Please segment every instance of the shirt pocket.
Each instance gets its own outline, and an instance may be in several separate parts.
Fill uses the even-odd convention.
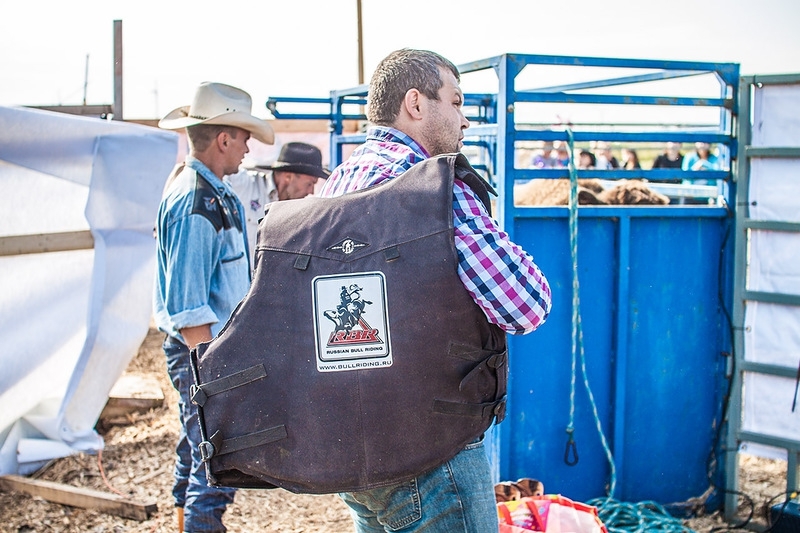
[[[221,263],[225,264],[232,263],[239,260],[243,259],[245,255],[243,251],[239,253],[238,254],[228,258],[224,258],[220,259]]]

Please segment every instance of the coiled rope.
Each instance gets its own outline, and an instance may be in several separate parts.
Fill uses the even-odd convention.
[[[610,498],[599,498],[586,502],[590,505],[597,507],[599,517],[610,533],[644,533],[655,531],[673,533],[694,533],[694,530],[683,525],[682,521],[671,516],[664,507],[654,501],[645,501],[637,503],[630,503],[620,502]]]

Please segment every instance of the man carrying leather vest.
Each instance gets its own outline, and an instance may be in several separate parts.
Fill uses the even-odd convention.
[[[332,172],[320,194],[325,197],[334,197],[397,177],[419,162],[441,154],[458,152],[462,146],[463,131],[470,126],[462,111],[463,99],[458,70],[450,61],[431,51],[403,49],[393,52],[379,64],[371,79],[368,97],[367,117],[372,124],[365,143],[355,149],[350,158]],[[392,531],[485,533],[498,531],[495,501],[488,460],[481,439],[468,445],[452,459],[411,480],[358,492],[340,493],[350,510],[358,532]],[[453,188],[453,214],[455,247],[458,255],[458,274],[466,290],[485,315],[488,322],[511,334],[525,334],[533,331],[545,321],[551,309],[551,292],[547,281],[529,254],[511,241],[490,216],[475,191],[456,177]]]

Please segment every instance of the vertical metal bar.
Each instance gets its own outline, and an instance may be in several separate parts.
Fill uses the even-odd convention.
[[[123,54],[122,31],[122,20],[113,20],[114,44],[114,93],[113,116],[113,120],[123,120]]]
[[[798,476],[800,473],[798,461],[800,460],[800,452],[789,451],[787,458],[787,480],[786,491],[789,493],[800,491],[800,486],[798,483]]]
[[[613,440],[610,444],[616,469],[617,479],[621,481],[620,485],[624,486],[626,480],[625,469],[626,411],[627,389],[628,332],[630,325],[630,260],[631,216],[620,216],[618,231],[618,270],[616,337],[616,357],[614,363],[614,382],[615,386],[613,400]]]
[[[497,153],[497,169],[500,174],[497,179],[499,201],[497,203],[497,220],[513,240],[514,213],[513,202],[513,171],[513,155],[514,126],[513,101],[514,74],[510,64],[508,55],[502,55],[496,69],[498,80],[498,105]],[[510,472],[511,460],[511,423],[500,424],[500,451],[498,464],[501,478],[503,473]],[[507,403],[507,412],[512,412],[512,400],[509,396]],[[513,382],[513,377],[509,375],[509,388]],[[509,352],[513,347],[513,343],[509,344]],[[507,148],[510,140],[512,149]],[[506,112],[510,105],[511,113]],[[511,202],[510,206],[508,200],[510,196]],[[512,218],[506,218],[510,213]],[[508,185],[511,186],[510,195]]]
[[[739,480],[738,469],[738,434],[741,428],[741,419],[743,371],[739,370],[744,359],[744,326],[745,312],[744,293],[746,289],[746,268],[748,241],[749,237],[746,222],[749,216],[748,206],[750,161],[744,149],[751,143],[751,83],[749,79],[742,77],[738,89],[739,110],[737,123],[738,135],[738,156],[736,160],[736,171],[733,176],[736,194],[734,197],[736,209],[735,224],[735,239],[732,317],[734,329],[732,366],[728,373],[731,379],[731,388],[728,408],[725,453],[726,490],[724,508],[726,520],[732,520],[737,510],[738,502],[737,493]]]
[[[513,241],[515,232],[515,213],[513,194],[515,167],[515,144],[516,136],[515,113],[515,81],[517,76],[522,68],[512,55],[504,54],[499,60],[496,70],[499,80],[497,111],[497,169],[500,174],[497,178],[498,192],[499,196],[497,220]],[[501,472],[509,472],[511,451],[510,424],[501,425],[501,446],[499,466]],[[509,397],[507,411],[511,412],[513,400]],[[514,347],[510,342],[509,349],[509,355],[513,357]]]
[[[505,54],[500,57],[500,61],[497,67],[499,82],[497,106],[497,170],[499,174],[497,178],[499,198],[497,219],[513,241],[514,238],[514,227],[513,220],[515,212],[513,200],[513,188],[515,176],[515,152],[516,136],[515,113],[515,80],[521,69],[513,55]]]
[[[342,144],[340,140],[343,130],[343,122],[341,110],[341,103],[342,99],[338,92],[334,90],[330,92],[331,117],[330,122],[331,132],[329,150],[329,166],[332,170],[342,162]]]

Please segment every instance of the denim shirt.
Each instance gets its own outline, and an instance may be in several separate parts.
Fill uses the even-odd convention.
[[[246,294],[250,284],[249,254],[247,248],[243,207],[230,187],[211,172],[202,162],[191,156],[187,156],[184,168],[167,187],[159,208],[156,231],[157,247],[157,272],[154,296],[154,317],[158,329],[184,342],[179,332],[183,328],[211,324],[211,333],[216,337],[237,305]]]

